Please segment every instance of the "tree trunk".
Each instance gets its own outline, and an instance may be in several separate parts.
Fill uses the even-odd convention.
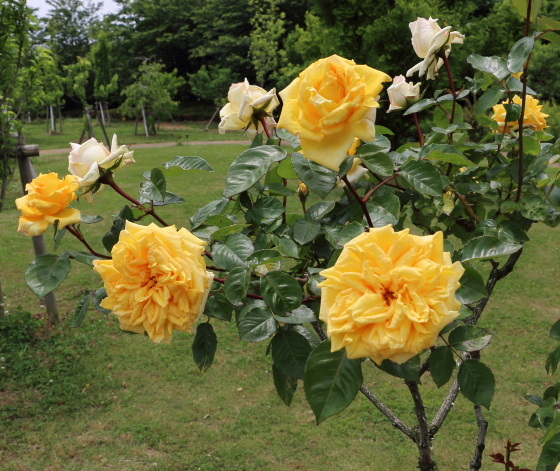
[[[1,283],[1,279],[0,281],[0,317],[4,317],[5,315],[4,302],[4,298]]]
[[[100,126],[105,137],[106,141],[106,144],[110,149],[111,143],[108,136],[104,125],[102,121],[100,121]]]
[[[136,117],[135,128],[134,135],[137,135],[137,131],[139,119],[138,113],[136,113]]]
[[[82,129],[82,130],[79,140],[79,144],[81,145],[82,143],[83,137],[84,139],[85,129]]]
[[[32,124],[32,119],[31,114],[29,111],[27,114],[27,122],[28,124]]]
[[[147,122],[145,110],[143,106],[142,107],[142,113],[144,126],[145,132],[145,136],[148,137],[149,137],[148,123]]]
[[[54,111],[52,106],[49,106],[51,121],[51,128],[52,134],[56,134],[56,128]]]
[[[47,105],[46,110],[46,133],[49,134],[49,108]]]
[[[101,118],[100,123],[104,126],[106,125],[104,111],[103,107],[103,103],[101,101],[97,103],[100,111],[100,114]]]
[[[110,114],[106,100],[104,103],[106,114],[107,120],[109,124],[110,126],[111,124],[111,119]]]
[[[215,111],[210,120],[207,124],[205,130],[205,132],[209,132],[209,127],[210,125],[213,121],[220,108],[218,106]]]
[[[88,128],[88,132],[89,138],[95,137],[94,135],[93,128],[91,120],[90,112],[89,107],[86,107],[85,110]]]
[[[59,103],[57,107],[58,109],[59,124],[60,130],[61,135],[63,132],[63,121],[61,111],[61,107]]]

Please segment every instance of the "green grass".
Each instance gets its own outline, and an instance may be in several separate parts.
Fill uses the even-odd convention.
[[[234,325],[215,321],[219,342],[215,365],[201,376],[191,358],[192,335],[176,334],[171,345],[155,345],[145,337],[121,333],[114,318],[91,311],[79,329],[70,329],[66,320],[53,333],[31,322],[31,334],[23,339],[10,340],[0,386],[0,468],[7,471],[64,470],[166,470],[170,471],[291,470],[374,469],[378,471],[415,470],[416,447],[389,424],[361,395],[343,412],[317,427],[300,386],[289,409],[276,396],[264,343],[253,345],[238,340]],[[556,344],[547,336],[550,327],[560,314],[560,293],[557,286],[560,258],[558,232],[541,225],[530,232],[531,238],[514,273],[499,284],[480,324],[496,335],[481,357],[496,373],[497,388],[491,410],[484,413],[490,423],[483,469],[502,469],[487,456],[500,450],[507,439],[523,443],[515,463],[533,469],[540,449],[537,445],[538,433],[525,425],[534,407],[522,398],[526,394],[539,394],[558,378],[545,376],[544,361]],[[135,195],[143,172],[178,155],[198,155],[208,160],[216,173],[185,173],[168,179],[168,189],[183,196],[188,202],[159,210],[163,218],[188,227],[188,219],[197,208],[220,195],[228,166],[244,145],[203,146],[181,147],[136,150],[137,163],[121,170],[115,178],[124,189]],[[23,272],[33,258],[31,241],[16,231],[18,213],[11,201],[0,215],[0,273],[8,307],[13,313],[18,305],[43,320],[45,311],[23,282]],[[472,405],[461,396],[432,445],[442,470],[466,470],[473,453],[476,430]],[[414,415],[407,389],[400,381],[364,364],[365,383],[407,423],[414,424]],[[83,289],[101,286],[98,276],[87,266],[76,263],[57,295],[63,319],[69,318]],[[125,202],[106,187],[92,205],[77,203],[84,214],[115,215]],[[34,159],[37,172],[64,172],[67,165],[64,154]],[[433,415],[446,390],[438,391],[428,376],[422,389],[429,416]],[[101,251],[100,237],[112,224],[109,217],[100,223],[85,227],[86,237]],[[59,250],[82,250],[77,242],[66,236]],[[21,195],[21,188],[15,180],[10,187],[10,200]],[[52,248],[52,230],[45,234],[48,246]]]
[[[229,131],[225,134],[219,134],[216,120],[210,127],[209,131],[205,132],[206,122],[166,122],[162,123],[156,135],[145,137],[142,122],[138,126],[138,134],[134,135],[135,123],[130,121],[121,121],[113,120],[111,125],[107,125],[106,130],[110,140],[115,132],[119,138],[119,144],[137,144],[167,142],[187,142],[186,134],[189,142],[196,141],[250,140],[247,136],[240,131]],[[70,148],[69,141],[78,143],[83,127],[83,120],[75,118],[66,118],[63,124],[63,133],[50,135],[46,131],[45,122],[25,125],[23,131],[28,144],[39,144],[41,150]],[[94,135],[99,142],[106,142],[101,127],[94,121]],[[86,134],[83,142],[88,139]]]

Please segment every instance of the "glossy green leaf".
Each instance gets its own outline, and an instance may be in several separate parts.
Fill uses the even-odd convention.
[[[330,417],[341,412],[354,400],[362,383],[361,359],[352,360],[347,357],[345,348],[331,353],[331,342],[328,340],[318,345],[310,354],[305,368],[304,387],[306,398],[315,415],[318,424]]]
[[[335,245],[342,246],[355,238],[360,235],[364,233],[365,230],[361,223],[355,222],[351,222],[351,223],[343,227],[337,240]]]
[[[217,230],[211,234],[212,239],[220,241],[224,241],[228,236],[232,234],[241,232],[245,228],[250,226],[250,224],[233,224],[221,228]]]
[[[224,286],[224,293],[229,302],[230,302],[234,305],[239,306],[243,305],[251,279],[251,270],[241,267],[237,267],[232,270],[227,277]]]
[[[221,268],[227,271],[230,271],[238,267],[245,267],[246,265],[244,261],[229,247],[222,243],[215,243],[212,250],[213,259],[216,265]]]
[[[71,324],[73,328],[77,328],[81,324],[84,319],[88,309],[90,301],[92,297],[91,291],[86,291],[88,292],[84,293],[77,306],[72,319],[72,324]]]
[[[205,222],[209,217],[215,215],[220,214],[225,207],[229,201],[227,198],[219,198],[219,199],[212,201],[196,211],[194,215],[190,218],[191,228],[195,229]]]
[[[269,196],[259,198],[246,214],[246,220],[250,223],[256,225],[260,224],[262,220],[269,219],[274,219],[279,217],[286,211],[281,201],[275,197]]]
[[[284,159],[277,168],[277,173],[281,178],[290,179],[300,179],[294,169],[291,159]]]
[[[488,88],[479,99],[477,103],[476,112],[478,114],[484,113],[487,109],[497,104],[501,100],[503,95],[506,92],[501,88]]]
[[[389,176],[393,174],[394,170],[394,166],[393,162],[390,157],[386,154],[381,152],[377,152],[372,154],[359,155],[362,161],[362,163],[367,169],[376,174],[383,176]],[[358,151],[356,154],[358,155]]]
[[[295,192],[289,188],[279,183],[267,183],[263,191],[267,191],[270,196],[294,196]]]
[[[495,380],[492,371],[485,365],[481,362],[474,360],[466,360],[460,365],[457,377],[461,393],[468,399],[475,404],[479,404],[489,409],[494,394],[495,386]]]
[[[539,141],[533,137],[529,136],[523,136],[523,141],[524,147],[523,151],[527,154],[536,156],[537,155],[541,152],[541,147]]]
[[[160,195],[160,199],[159,197],[158,200],[165,201],[166,191],[166,180],[164,175],[162,171],[158,168],[153,168],[150,176],[150,180]]]
[[[202,373],[204,372],[212,365],[217,347],[217,339],[212,326],[210,323],[202,323],[197,326],[196,335],[192,345],[193,358],[195,363]]]
[[[467,62],[472,65],[472,67],[485,73],[489,73],[501,80],[507,77],[510,73],[508,69],[506,60],[500,57],[494,56],[488,57],[484,57],[477,54],[472,54],[467,58]]]
[[[443,189],[442,183],[439,172],[431,163],[424,161],[409,161],[402,166],[399,174],[404,178],[412,185],[414,189],[421,193],[433,196],[441,197]]]
[[[290,133],[290,132],[283,128],[277,128],[276,130],[277,136],[283,140],[288,142],[295,148],[299,146],[300,142],[299,137],[296,136]]]
[[[292,311],[291,315],[285,316],[274,316],[277,321],[282,322],[289,324],[300,324],[312,322],[317,321],[314,311],[303,305],[298,308]]]
[[[523,38],[516,42],[512,48],[509,54],[507,62],[507,66],[511,73],[517,73],[523,70],[523,67],[533,49],[534,45],[534,36],[531,35]]]
[[[522,215],[528,219],[539,221],[543,221],[547,217],[549,210],[549,206],[545,201],[540,198],[536,197],[531,197],[527,198],[524,198],[521,200],[520,211]]]
[[[429,361],[430,373],[438,388],[439,388],[446,384],[452,376],[455,366],[456,366],[453,352],[448,346],[438,346],[430,354]]]
[[[211,172],[215,172],[212,168],[207,162],[207,161],[199,157],[195,156],[186,156],[188,157],[177,156],[170,161],[163,164],[163,167],[167,170],[174,167],[177,167],[183,170],[189,171],[190,170],[201,170]]]
[[[240,193],[250,188],[264,176],[269,170],[273,162],[281,161],[286,155],[286,151],[277,146],[270,146],[266,145],[246,150],[236,158],[229,168],[226,179],[226,187],[223,194],[226,198]]]
[[[279,251],[272,249],[264,249],[253,252],[247,259],[247,263],[250,267],[254,267],[265,264],[273,263],[284,258]]]
[[[527,17],[528,0],[510,0],[519,15],[523,18]],[[539,12],[542,8],[543,0],[531,0],[531,6],[530,21],[535,22]]]
[[[278,315],[285,315],[285,313],[293,310],[301,306],[302,300],[302,291],[298,282],[292,277],[285,273],[277,271],[272,271],[263,276],[260,281],[260,289],[264,300],[269,307]]]
[[[511,254],[516,252],[522,248],[522,245],[507,243],[500,240],[496,237],[486,236],[482,236],[471,239],[464,247],[461,258],[463,262],[471,260],[476,260]]]
[[[99,222],[105,219],[101,216],[97,215],[86,215],[82,214],[81,217],[81,223],[86,224],[91,224]]]
[[[276,249],[281,253],[288,257],[297,258],[299,254],[297,245],[290,239],[286,237],[280,237],[273,235],[273,239]]]
[[[519,118],[521,110],[521,106],[520,105],[515,103],[510,103],[512,104],[504,104],[504,107],[506,111],[505,122],[517,122]],[[540,151],[540,146],[539,149]]]
[[[304,182],[308,188],[317,193],[323,200],[331,190],[335,187],[336,181],[336,172],[305,158],[301,153],[294,153],[292,156],[292,164],[300,180]]]
[[[163,201],[158,201],[154,200],[153,203],[154,206],[163,206],[185,202],[183,198],[171,192],[167,191],[166,190]],[[142,204],[148,203],[149,201],[141,197],[140,196],[139,201]]]
[[[297,220],[294,224],[293,229],[293,238],[298,244],[303,245],[308,243],[312,241],[320,232],[321,226],[318,222],[310,221],[306,219],[302,218]]]
[[[70,258],[90,266],[93,266],[93,261],[96,260],[103,260],[103,259],[88,252],[85,252],[82,251],[78,252],[69,252],[68,254]]]
[[[51,292],[61,284],[69,273],[71,267],[71,263],[66,252],[59,256],[54,254],[46,254],[37,256],[28,266],[25,273],[25,281],[33,293],[40,299]]]
[[[550,331],[550,337],[555,340],[558,341],[560,341],[560,320],[559,320],[555,322]]]
[[[258,342],[266,339],[273,335],[279,325],[274,318],[270,310],[264,307],[260,307],[256,306],[246,312],[239,322],[238,327],[240,339],[245,341],[254,342]]]
[[[204,311],[204,315],[222,320],[229,322],[232,316],[232,307],[230,303],[224,295],[220,293],[216,293],[212,296],[209,296]]]
[[[305,337],[293,330],[287,330],[279,329],[271,342],[272,356],[275,365],[285,375],[295,378],[303,378],[304,376],[306,362],[311,352],[312,348],[309,342]]]
[[[474,163],[465,157],[454,147],[450,145],[445,144],[441,145],[437,144],[436,145],[426,146],[429,150],[428,152],[423,152],[423,157],[426,159],[434,160],[451,163],[455,165],[466,166],[474,166]]]
[[[408,380],[414,381],[418,383],[420,382],[420,355],[416,355],[404,363],[399,364],[385,358],[380,365],[374,364],[380,369],[388,373],[393,376]]]
[[[348,155],[341,164],[339,168],[338,173],[339,178],[341,178],[346,175],[353,165],[354,160],[354,156],[352,156]]]
[[[272,367],[273,379],[276,390],[278,395],[287,406],[290,406],[294,395],[297,389],[297,378],[295,378],[288,376],[283,373],[273,364]]]
[[[448,343],[456,350],[470,352],[480,350],[486,347],[492,339],[492,335],[485,330],[479,327],[471,325],[460,325],[450,332],[448,339]]]
[[[548,374],[553,374],[555,373],[557,368],[560,361],[560,346],[559,346],[548,355],[545,365],[545,368]]]
[[[229,247],[240,259],[245,260],[254,252],[254,247],[250,239],[246,235],[235,233],[228,236],[225,240],[225,245]]]
[[[107,314],[111,313],[111,310],[105,308],[101,306],[101,301],[107,297],[107,295],[106,291],[104,287],[100,287],[95,293],[92,298],[92,303],[95,309],[100,312]]]
[[[430,107],[435,105],[437,102],[437,100],[429,98],[427,99],[423,99],[419,101],[413,105],[405,111],[404,115],[408,115],[414,113],[416,113]]]
[[[321,219],[334,209],[336,203],[332,201],[322,201],[324,202],[319,202],[315,204],[308,208],[305,214],[305,219],[309,221],[316,221]]]
[[[461,287],[456,292],[456,299],[463,304],[471,304],[487,296],[487,293],[485,283],[481,276],[475,268],[465,264],[463,267],[466,270],[460,280]]]
[[[394,135],[394,132],[387,128],[383,126],[379,125],[375,125],[375,131],[376,135]]]

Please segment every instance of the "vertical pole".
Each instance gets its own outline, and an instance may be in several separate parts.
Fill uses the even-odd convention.
[[[51,130],[53,134],[56,134],[56,130],[55,119],[54,111],[52,106],[49,106],[51,121]]]
[[[3,290],[2,292],[1,279],[0,281],[0,317],[4,317],[5,316],[4,303]]]
[[[93,128],[91,120],[90,112],[89,107],[86,107],[85,109],[87,122],[88,126],[88,132],[89,138],[95,137],[94,135]]]
[[[23,192],[26,194],[26,185],[32,181],[37,176],[35,171],[29,158],[18,153],[17,158],[20,174]],[[52,292],[43,297],[47,311],[49,323],[54,326],[58,321],[58,309],[54,292]],[[34,251],[36,256],[42,255],[47,253],[43,235],[42,235],[32,237],[32,242],[34,247]],[[25,145],[25,137],[21,136],[18,139],[18,145]]]
[[[103,125],[104,126],[106,125],[104,112],[103,105],[102,101],[100,101],[99,100],[98,105],[100,111],[101,117],[101,121],[100,121]]]
[[[145,136],[148,137],[149,137],[148,123],[147,122],[145,110],[143,105],[142,107],[142,113],[144,126],[145,132]]]
[[[134,135],[137,135],[137,131],[139,119],[138,113],[136,111],[136,117],[135,128]]]
[[[107,102],[106,101],[104,102],[106,113],[106,114],[109,125],[111,125],[111,118],[110,113],[109,111]]]
[[[60,133],[63,134],[63,121],[61,111],[61,107],[59,103],[57,107],[58,109],[59,125],[60,129]]]
[[[47,105],[46,110],[46,133],[49,134],[49,108]]]

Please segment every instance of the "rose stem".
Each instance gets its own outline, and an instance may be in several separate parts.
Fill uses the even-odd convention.
[[[69,225],[65,227],[72,235],[82,242],[91,254],[100,258],[107,259],[111,259],[112,257],[101,254],[95,251],[87,242],[81,233],[74,228]]]
[[[447,56],[443,50],[440,56],[443,60],[445,66],[449,81],[452,95],[453,95],[453,99],[451,115],[450,124],[453,124],[455,112],[456,102],[456,98],[457,96],[455,88],[452,74]]]
[[[265,119],[263,118],[259,118],[259,120],[261,123],[266,134],[268,139],[272,138],[271,137],[270,130],[269,132],[268,126]]]
[[[413,118],[418,132],[420,147],[423,147],[424,143],[423,142],[423,136],[418,120],[417,115],[416,113],[412,113]]]
[[[479,223],[481,222],[480,218],[476,215],[467,200],[465,196],[460,194],[458,191],[455,191],[456,196],[458,197],[465,208],[470,217]]]
[[[114,181],[111,176],[111,178],[107,179],[109,181],[102,183],[105,183],[112,187],[114,190],[126,199],[133,203],[139,209],[152,216],[165,227],[170,226],[166,222],[157,215],[153,209],[145,207],[138,201],[123,191]]]
[[[385,184],[389,181],[397,176],[397,174],[395,174],[390,177],[384,180],[376,186],[369,191],[365,196],[362,201],[365,203],[369,198],[377,189]]]
[[[354,196],[362,208],[363,211],[367,221],[370,228],[374,227],[365,202],[362,199],[358,194],[347,178],[346,174],[342,179]]]
[[[282,220],[283,224],[286,224],[286,212],[287,200],[287,196],[284,196],[283,201],[284,212],[283,212],[282,216]],[[283,178],[282,180],[283,182],[283,187],[284,185],[287,189],[288,183],[287,179]],[[304,212],[305,214],[305,209]]]
[[[522,102],[520,115],[518,120],[519,132],[519,152],[518,175],[518,187],[515,201],[519,202],[521,196],[521,192],[523,177],[523,149],[524,145],[523,140],[523,128],[524,114],[526,106],[527,84],[527,73],[528,65],[531,55],[530,53],[524,64],[523,68],[522,83],[523,81],[522,94]],[[529,0],[527,4],[527,13],[525,25],[525,37],[529,36],[529,31],[531,8],[532,0]]]

